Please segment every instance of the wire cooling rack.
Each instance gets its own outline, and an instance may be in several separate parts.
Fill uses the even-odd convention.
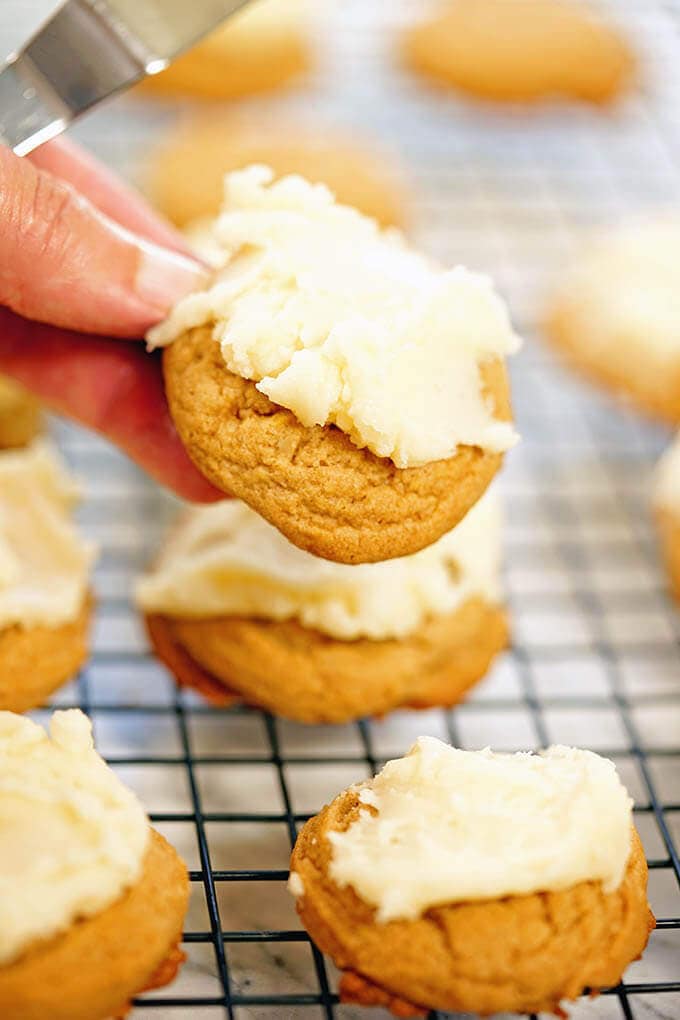
[[[514,646],[464,705],[454,711],[398,712],[383,720],[338,727],[303,727],[245,709],[217,710],[175,690],[163,669],[150,655],[128,598],[132,578],[152,556],[173,507],[146,479],[104,443],[60,423],[55,430],[73,465],[88,485],[82,527],[103,546],[96,582],[99,599],[94,653],[88,669],[56,700],[82,706],[93,719],[99,747],[123,779],[140,794],[154,822],[182,852],[190,867],[193,893],[184,941],[188,962],[174,986],[140,998],[132,1019],[283,1018],[357,1020],[370,1014],[336,1003],[337,975],[308,942],[285,890],[288,855],[299,825],[343,787],[374,772],[388,756],[401,755],[419,733],[434,734],[462,746],[516,750],[565,741],[612,756],[636,802],[635,814],[650,863],[650,900],[659,920],[644,959],[629,967],[622,985],[594,1001],[581,1000],[570,1011],[575,1018],[680,1018],[680,616],[666,596],[653,540],[648,503],[651,466],[670,436],[619,410],[558,368],[531,339],[513,367],[516,412],[524,443],[511,455],[501,483],[507,502],[507,590],[513,618]],[[395,32],[425,6],[417,0],[346,0],[339,5],[317,3],[318,68],[299,91],[247,105],[254,117],[267,105],[358,128],[392,146],[409,170],[413,193],[413,228],[424,246],[449,263],[459,261],[492,273],[510,300],[519,331],[533,337],[543,296],[577,246],[583,229],[628,211],[678,201],[680,188],[680,5],[673,1],[621,0],[613,6],[644,59],[644,85],[608,114],[560,105],[534,111],[495,110],[431,91],[395,66]],[[178,109],[130,99],[93,116],[78,134],[108,162],[134,175],[149,139]],[[15,46],[51,5],[43,0],[1,0],[0,29],[5,50]]]

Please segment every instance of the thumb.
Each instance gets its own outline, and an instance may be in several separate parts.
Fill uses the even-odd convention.
[[[140,337],[153,324],[160,320],[180,296],[203,285],[206,271],[194,260],[134,235],[99,211],[71,186],[0,146],[0,302],[24,317],[75,330],[124,337]]]

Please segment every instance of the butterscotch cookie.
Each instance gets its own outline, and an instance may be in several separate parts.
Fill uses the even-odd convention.
[[[136,597],[156,653],[182,685],[194,687],[215,703],[224,704],[237,699],[303,722],[341,722],[406,706],[419,708],[455,704],[480,677],[507,642],[507,619],[500,602],[500,522],[497,502],[487,493],[454,531],[417,555],[380,564],[349,566],[322,561],[293,547],[258,515],[236,500],[192,511],[170,536],[158,563],[136,586]]]
[[[677,435],[675,440],[661,458],[655,472],[652,495],[652,505],[662,559],[665,567],[670,590],[675,599],[680,602],[680,439]]]
[[[403,184],[388,155],[373,151],[352,138],[301,122],[269,117],[246,118],[243,114],[221,111],[194,117],[184,122],[150,158],[147,174],[149,197],[165,216],[182,228],[190,227],[189,237],[195,236],[201,221],[213,219],[219,212],[223,196],[225,173],[254,164],[267,164],[278,175],[300,173],[311,182],[326,184],[341,203],[350,205],[384,225],[404,225],[406,201]]]
[[[248,503],[296,545],[319,556],[345,563],[373,562],[416,552],[455,526],[484,491],[516,437],[510,422],[509,393],[503,358],[518,347],[505,308],[488,280],[459,267],[445,273],[408,247],[395,231],[386,232],[351,208],[337,205],[328,190],[292,175],[273,184],[270,170],[254,168],[227,176],[225,208],[212,233],[223,248],[223,265],[208,291],[188,296],[149,336],[150,346],[165,346],[164,373],[170,410],[189,455],[214,484]]]
[[[584,4],[570,0],[449,0],[432,16],[408,28],[403,36],[401,50],[403,59],[410,68],[437,84],[456,88],[478,97],[498,101],[533,101],[545,98],[564,97],[598,103],[610,101],[629,85],[634,75],[636,62],[629,45],[616,28],[599,19]]]
[[[24,450],[0,452],[0,710],[24,711],[41,704],[60,686],[73,677],[86,658],[93,600],[89,589],[89,576],[95,553],[94,547],[79,536],[71,519],[79,490],[48,443],[38,440]]]
[[[559,287],[545,314],[545,336],[552,345],[575,369],[649,415],[675,424],[680,423],[680,313],[677,296],[680,285],[680,219],[669,214],[662,217],[634,220],[612,228],[591,241],[574,265],[563,274]]]
[[[176,60],[164,72],[146,78],[136,90],[142,94],[171,95],[187,95],[224,99],[268,91],[283,86],[310,68],[311,50],[307,29],[307,5],[304,0],[258,0],[231,17],[221,27]]]
[[[18,384],[6,377],[0,376],[0,450],[27,446],[42,430],[42,416],[38,401]]]
[[[77,710],[53,714],[49,736],[34,722],[0,711],[0,891],[0,1012],[4,1020],[101,1020],[123,1014],[136,993],[170,982],[182,961],[179,945],[188,898],[188,879],[185,866],[170,845],[150,827],[142,807],[93,750],[89,721]]]
[[[618,983],[626,966],[643,952],[654,922],[646,899],[647,868],[642,847],[631,821],[631,804],[611,763],[585,751],[556,747],[537,756],[458,751],[432,738],[421,738],[406,757],[389,763],[375,779],[348,789],[303,827],[292,855],[290,884],[302,922],[322,952],[328,953],[344,973],[340,988],[341,1000],[388,1007],[398,1016],[423,1016],[431,1009],[488,1015],[498,1012],[560,1012],[560,1001]]]

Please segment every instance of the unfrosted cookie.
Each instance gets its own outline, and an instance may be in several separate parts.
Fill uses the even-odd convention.
[[[153,649],[182,685],[194,687],[217,705],[239,700],[303,722],[342,722],[403,707],[449,706],[459,701],[508,642],[506,616],[500,600],[500,516],[493,494],[486,494],[452,533],[413,557],[357,567],[330,563],[298,550],[245,505],[233,501],[191,511],[170,535],[157,564],[136,586],[136,601],[145,618]]]
[[[372,562],[414,553],[454,527],[484,491],[516,437],[510,422],[509,392],[503,357],[518,347],[505,308],[487,279],[458,267],[446,273],[410,249],[396,232],[381,232],[374,222],[335,202],[327,190],[292,175],[275,183],[263,167],[227,176],[225,210],[215,225],[213,237],[222,244],[224,265],[210,289],[181,301],[165,322],[148,333],[151,346],[165,346],[164,375],[171,414],[191,458],[217,487],[244,500],[295,544],[316,555],[346,563]]]
[[[387,1007],[397,1016],[425,1016],[430,1009],[488,1015],[498,1012],[560,1013],[560,1001],[616,984],[628,964],[642,954],[654,923],[647,901],[647,868],[642,847],[631,821],[630,801],[618,782],[613,765],[585,752],[555,747],[540,757],[457,751],[430,738],[421,738],[406,758],[389,763],[377,779],[349,788],[303,827],[292,855],[290,884],[302,922],[315,942],[342,971],[340,1001]]]
[[[23,447],[32,441],[42,430],[42,416],[38,401],[18,384],[6,377],[0,376],[0,450]]]
[[[87,656],[93,599],[90,590],[90,572],[95,553],[94,547],[79,535],[72,521],[72,511],[80,493],[49,443],[39,440],[23,450],[0,452],[0,710],[24,711],[41,704],[60,686],[75,675]]]
[[[242,113],[220,112],[193,117],[184,122],[149,159],[147,177],[150,198],[165,216],[182,228],[190,228],[190,239],[202,221],[216,216],[222,206],[224,174],[252,164],[267,164],[278,175],[299,173],[312,182],[326,184],[341,203],[350,205],[384,225],[404,225],[406,200],[403,183],[388,154],[375,151],[353,138],[317,125],[269,116],[245,117]]]
[[[51,740],[34,722],[0,712],[0,812],[4,821],[0,831],[0,1013],[4,1020],[105,1020],[125,1013],[134,994],[171,982],[184,957],[178,947],[189,891],[186,868],[171,846],[150,826],[141,806],[92,749],[90,724],[80,712],[56,712],[51,721]]]
[[[402,40],[402,56],[409,67],[440,85],[450,86],[483,98],[499,101],[529,101],[560,96],[600,103],[610,101],[629,85],[635,70],[635,58],[627,42],[616,28],[599,19],[583,3],[566,0],[452,0],[442,5],[433,16],[407,29]]]
[[[572,266],[565,272],[545,314],[545,336],[571,366],[649,415],[675,424],[680,423],[680,307],[677,300],[680,289],[680,219],[674,214],[669,213],[646,219],[638,218],[610,228],[587,244]]]
[[[165,95],[193,95],[205,98],[225,99],[268,91],[284,85],[307,70],[311,64],[310,42],[308,38],[306,0],[258,0],[228,19],[221,27],[171,63],[169,67],[159,74],[147,77],[137,89],[142,93]]]
[[[680,602],[680,437],[676,436],[675,440],[661,458],[655,472],[652,495],[652,505],[662,557],[666,571],[670,590],[676,600]]]

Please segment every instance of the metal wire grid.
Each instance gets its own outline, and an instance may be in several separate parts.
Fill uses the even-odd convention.
[[[129,604],[130,579],[152,555],[173,506],[105,444],[61,424],[56,434],[89,489],[82,526],[103,545],[96,581],[99,601],[95,650],[89,667],[56,701],[81,705],[92,717],[100,750],[147,804],[153,820],[190,863],[193,894],[183,943],[190,959],[174,986],[140,998],[132,1018],[353,1019],[369,1014],[337,1003],[335,971],[307,941],[284,889],[288,854],[300,824],[338,791],[402,752],[419,733],[431,733],[464,747],[529,748],[559,741],[587,746],[614,758],[636,802],[635,813],[650,863],[650,897],[659,921],[644,959],[630,967],[623,985],[594,1002],[577,1003],[574,1017],[670,1018],[680,1015],[680,621],[664,592],[648,514],[649,468],[668,438],[588,392],[530,344],[514,366],[515,400],[523,444],[511,457],[502,483],[507,503],[507,583],[515,645],[465,705],[452,712],[403,713],[346,727],[303,727],[244,709],[216,710],[175,691],[163,669],[150,656]],[[403,153],[415,185],[416,221],[423,244],[449,262],[456,259],[493,273],[509,296],[521,333],[533,333],[542,293],[578,244],[581,227],[632,208],[678,199],[680,186],[680,39],[677,3],[630,0],[615,5],[642,50],[651,55],[645,90],[608,117],[572,108],[510,116],[428,92],[395,68],[389,57],[390,31],[421,10],[420,3],[349,0],[338,11],[326,10],[319,29],[325,56],[310,90],[266,103],[309,112],[372,131]],[[109,161],[129,170],[157,123],[173,111],[128,103],[96,116],[78,133]],[[2,0],[0,24],[8,50],[51,4]]]

